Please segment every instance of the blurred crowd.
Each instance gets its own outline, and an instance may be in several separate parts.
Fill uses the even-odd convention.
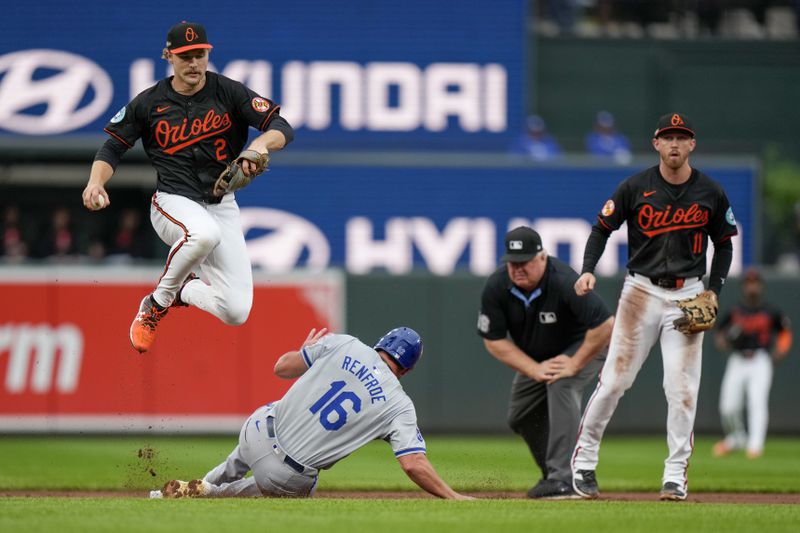
[[[632,159],[632,154],[630,142],[627,136],[617,130],[615,119],[612,113],[605,111],[599,111],[596,115],[592,129],[585,136],[585,152],[596,158],[611,161],[620,164],[630,163]],[[563,151],[558,141],[547,129],[544,119],[538,115],[532,115],[526,118],[525,130],[515,141],[510,150],[512,154],[522,155],[539,162],[553,161],[562,157]]]
[[[800,0],[554,0],[534,0],[532,4],[533,23],[538,33],[543,36],[572,35],[580,37],[655,38],[672,39],[699,38],[712,36],[734,39],[796,39],[800,37]]]
[[[130,262],[153,259],[159,253],[153,238],[153,233],[149,226],[142,223],[143,211],[128,207],[112,212],[101,220],[97,219],[92,221],[83,219],[88,215],[81,207],[72,208],[62,205],[32,208],[15,204],[0,204],[2,216],[0,223],[0,261],[7,263],[20,263],[33,260],[60,263],[103,262]]]

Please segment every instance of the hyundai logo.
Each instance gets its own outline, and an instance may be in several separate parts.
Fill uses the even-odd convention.
[[[37,135],[58,134],[78,129],[94,121],[106,111],[112,99],[113,89],[111,80],[106,72],[95,63],[79,55],[57,50],[33,49],[10,53],[0,56],[0,128],[22,134]]]
[[[241,208],[242,230],[246,237],[251,237],[247,234],[266,232],[247,239],[248,254],[253,264],[273,272],[284,272],[297,268],[304,250],[308,250],[306,265],[309,269],[319,270],[326,268],[330,261],[330,247],[326,237],[318,227],[303,218],[288,212],[267,208]]]

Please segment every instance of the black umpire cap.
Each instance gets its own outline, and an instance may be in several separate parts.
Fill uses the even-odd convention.
[[[669,113],[660,117],[654,135],[654,139],[665,133],[671,131],[678,131],[690,135],[691,137],[695,137],[695,132],[690,120],[686,115],[679,113]]]
[[[210,49],[214,47],[208,43],[206,31],[202,24],[183,21],[173,26],[168,32],[166,42],[166,48],[170,53],[177,54],[196,49]]]
[[[508,262],[527,262],[537,255],[543,249],[540,235],[530,227],[520,226],[508,232],[505,237],[505,254],[501,257],[501,261]]]

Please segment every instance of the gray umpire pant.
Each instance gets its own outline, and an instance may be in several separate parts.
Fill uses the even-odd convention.
[[[576,442],[581,416],[583,391],[597,376],[605,361],[606,351],[604,350],[575,376],[561,379],[552,384],[539,382],[519,373],[515,375],[512,385],[508,416],[508,423],[512,430],[523,437],[542,473],[542,478],[564,481],[571,484],[572,476],[570,461]],[[581,344],[575,344],[562,353],[572,356]]]

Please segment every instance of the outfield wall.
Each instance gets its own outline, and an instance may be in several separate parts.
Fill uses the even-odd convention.
[[[403,324],[418,329],[425,341],[425,355],[417,368],[403,383],[416,404],[421,427],[427,431],[506,432],[505,413],[512,372],[488,355],[474,329],[484,278],[467,274],[438,277],[427,274],[348,276],[335,272],[283,275],[256,273],[255,305],[246,326],[227,327],[209,315],[194,309],[175,309],[161,326],[154,350],[142,356],[134,351],[128,342],[128,328],[139,301],[161,272],[152,268],[0,268],[0,424],[0,432],[48,431],[107,432],[111,431],[232,432],[252,408],[278,398],[290,384],[272,376],[272,366],[278,355],[300,344],[311,327],[327,327],[351,333],[370,343],[392,327]],[[632,389],[622,400],[609,429],[613,432],[663,432],[667,412],[661,386],[660,353],[655,349]],[[796,400],[794,379],[800,374],[800,350],[795,346],[787,360],[777,366],[771,402],[771,432],[800,433],[800,421],[793,410]],[[707,335],[697,422],[697,431],[719,433],[717,402],[724,362]],[[800,279],[767,278],[767,297],[792,317],[800,317]],[[622,280],[618,277],[601,279],[597,290],[613,309]],[[738,297],[738,280],[731,279],[720,301],[724,310]]]
[[[424,358],[417,369],[405,379],[404,386],[417,404],[421,427],[449,431],[504,431],[507,399],[513,372],[492,358],[485,350],[475,328],[484,278],[468,275],[439,277],[425,276],[348,276],[348,307],[347,320],[351,333],[371,338],[396,323],[405,323],[418,330],[426,341]],[[622,399],[609,427],[609,432],[664,432],[666,420],[666,402],[663,394],[660,350],[656,347],[646,362],[634,386]],[[800,420],[794,408],[797,403],[796,380],[800,373],[800,351],[796,342],[787,358],[776,367],[770,404],[770,431],[800,433]],[[720,426],[717,408],[725,357],[714,349],[712,335],[705,335],[703,369],[696,427],[698,432],[719,433]],[[795,324],[800,323],[800,281],[796,278],[775,278],[767,277],[766,297],[794,319]],[[623,278],[600,278],[597,289],[611,309],[615,309]],[[728,309],[739,297],[739,281],[731,277],[721,297],[722,310]]]
[[[246,325],[228,328],[210,314],[193,309],[173,308],[159,327],[158,337],[150,351],[141,355],[132,348],[127,334],[141,299],[150,292],[161,271],[153,268],[27,268],[0,268],[0,414],[0,431],[137,432],[150,430],[168,432],[236,432],[245,415],[256,407],[280,397],[292,383],[278,378],[272,372],[276,356],[299,346],[312,326],[344,330],[344,277],[338,273],[255,276],[254,304]]]

